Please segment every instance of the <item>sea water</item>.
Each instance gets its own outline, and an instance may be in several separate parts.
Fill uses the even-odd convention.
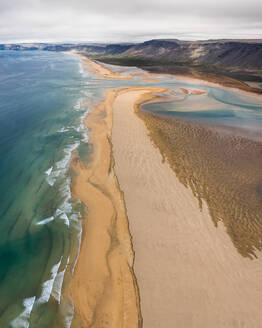
[[[72,198],[70,190],[71,179],[70,160],[74,151],[85,157],[88,152],[88,135],[83,120],[89,110],[102,100],[106,88],[122,86],[121,81],[104,80],[98,79],[84,70],[79,59],[71,54],[35,51],[0,51],[0,58],[0,265],[0,327],[50,327],[70,327],[75,308],[69,298],[64,297],[62,292],[66,287],[65,281],[69,281],[73,273],[81,241],[81,218],[85,209],[80,202]]]
[[[71,274],[76,259],[81,233],[81,213],[83,206],[71,198],[69,164],[72,153],[80,144],[87,141],[85,131],[81,123],[84,114],[88,109],[82,107],[82,101],[85,97],[87,78],[84,79],[78,59],[68,54],[45,52],[27,52],[1,51],[0,56],[0,256],[0,327],[69,327],[73,311],[73,306],[68,298],[63,300],[61,293],[64,286],[64,275]]]
[[[226,89],[183,82],[175,78],[170,80],[162,81],[157,85],[164,87],[168,87],[173,95],[164,102],[155,102],[142,105],[142,109],[151,111],[151,112],[179,119],[227,128],[227,130],[232,132],[239,131],[249,136],[262,136],[262,97],[245,93],[241,91],[237,91]],[[205,93],[200,95],[186,94],[181,90],[181,87],[191,90],[199,90]]]

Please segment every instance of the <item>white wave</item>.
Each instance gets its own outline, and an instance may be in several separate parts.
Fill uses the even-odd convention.
[[[77,238],[78,236],[77,240],[78,238],[78,248],[77,255],[73,264],[72,269],[72,273],[74,273],[75,268],[80,252],[81,245],[82,235],[82,227],[81,222],[78,227],[79,228],[79,232]]]
[[[13,328],[29,328],[29,321],[31,313],[36,297],[35,296],[33,297],[27,298],[23,300],[23,305],[25,308],[25,310],[16,318],[10,323],[10,326]]]
[[[70,328],[71,326],[72,321],[74,316],[74,306],[72,302],[72,306],[67,312],[67,314],[65,318],[65,326],[66,328]]]
[[[64,127],[61,128],[61,129],[57,131],[57,132],[61,133],[69,131],[69,129]]]
[[[79,141],[77,141],[73,144],[64,149],[65,154],[66,154],[64,158],[55,164],[58,169],[65,169],[68,164],[70,160],[71,156],[71,154],[79,145],[80,144]]]
[[[80,126],[76,127],[76,126],[71,127],[77,132],[80,132]]]
[[[89,138],[88,133],[88,129],[84,123],[84,121],[86,117],[86,116],[89,111],[87,110],[81,118],[80,129],[82,133],[83,137],[83,141],[86,143],[88,142]]]
[[[65,265],[65,269],[57,274],[54,282],[52,291],[51,295],[56,299],[59,304],[60,304],[61,296],[62,287],[64,278],[65,271],[67,270],[68,265],[69,261],[69,257],[68,256],[66,267]]]
[[[45,173],[49,176],[53,169],[53,166],[51,166]]]
[[[43,283],[42,287],[42,291],[40,297],[36,300],[37,304],[43,304],[48,302],[50,298],[53,287],[54,281],[55,279],[59,268],[62,260],[62,257],[61,257],[59,262],[53,266],[53,267],[51,270],[51,279],[48,280]]]
[[[62,287],[63,283],[64,276],[66,269],[64,269],[64,270],[58,273],[56,277],[54,282],[52,291],[51,295],[56,299],[59,304],[60,304],[61,294]]]
[[[54,219],[53,215],[52,217],[50,217],[36,223],[36,225],[44,225],[54,220]]]
[[[46,180],[50,186],[53,186],[56,181],[57,177],[62,173],[58,170],[52,169],[52,173],[51,171],[50,173],[46,178]]]
[[[60,219],[64,220],[66,225],[69,226],[70,223],[68,217],[66,213],[60,209],[58,209],[56,210],[56,214]],[[69,213],[72,209],[72,207],[70,203],[69,202],[70,206],[70,210]]]
[[[69,195],[61,205],[60,208],[61,209],[63,213],[71,213],[72,211],[72,206],[70,202],[69,201],[71,198],[71,194],[70,197]]]
[[[81,110],[82,101],[80,98],[74,106],[73,105],[74,110],[78,111]]]
[[[85,73],[84,72],[83,66],[81,62],[79,62],[79,73],[81,74]]]
[[[60,175],[64,175],[66,173],[69,166],[70,161],[72,153],[80,144],[80,142],[78,141],[74,142],[76,143],[70,145],[64,149],[64,151],[65,155],[63,159],[59,161],[45,172],[47,176],[46,179],[47,183],[51,186],[53,186]]]
[[[57,179],[55,179],[52,177],[48,176],[46,179],[47,183],[51,186],[53,186],[56,180]]]
[[[50,174],[50,175],[46,177],[46,180],[50,186],[53,186],[56,181],[57,177],[62,173],[58,170],[53,170]]]
[[[72,209],[70,204],[69,209],[67,209],[67,202],[71,197],[71,192],[70,185],[71,181],[70,178],[67,178],[65,181],[64,185],[60,187],[60,191],[61,195],[65,198],[64,202],[61,206],[60,208],[64,211],[67,212],[71,212]]]
[[[60,217],[63,221],[64,220],[66,225],[69,226],[70,223],[68,218],[67,214],[63,213]]]

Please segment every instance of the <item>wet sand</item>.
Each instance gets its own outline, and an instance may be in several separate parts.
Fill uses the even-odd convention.
[[[87,165],[75,154],[70,167],[77,175],[73,181],[72,194],[86,205],[88,214],[84,220],[81,249],[71,285],[72,296],[77,316],[74,323],[76,327],[139,327],[140,317],[139,299],[136,282],[133,272],[133,264],[134,256],[131,243],[124,201],[114,171],[114,161],[111,150],[111,134],[112,118],[111,105],[115,97],[114,89],[106,93],[106,100],[99,105],[85,120],[86,126],[91,130],[89,142],[93,145],[92,159]]]
[[[112,139],[115,162],[115,171],[124,194],[135,253],[135,261],[134,268],[140,291],[143,327],[257,327],[261,326],[262,315],[260,309],[262,298],[262,266],[261,259],[251,260],[240,255],[230,239],[222,223],[218,222],[216,228],[204,200],[201,212],[198,200],[193,194],[190,188],[186,188],[178,179],[168,163],[164,162],[159,150],[152,144],[143,121],[134,114],[134,103],[143,102],[151,97],[149,90],[135,90],[129,89],[126,93],[119,95],[113,105],[113,122]]]
[[[174,78],[179,78],[183,81],[189,80],[188,81],[193,83],[206,85],[234,90],[239,92],[240,90],[246,94],[256,95],[262,97],[262,89],[238,79],[232,78],[225,75],[221,75],[221,72],[215,73],[202,72],[194,70],[188,70],[185,66],[184,68],[180,67],[164,66],[155,66],[147,67],[149,66],[142,67],[147,71],[155,75],[157,74],[166,75],[166,74],[176,77]]]
[[[261,170],[262,164],[262,146],[261,139],[253,140],[241,134],[242,130],[224,129],[218,127],[186,122],[149,113],[145,111],[138,111],[138,115],[143,119],[150,131],[150,136],[174,171],[180,182],[190,189],[198,200],[201,208],[203,200],[207,203],[210,215],[215,225],[220,221],[222,221],[234,245],[241,255],[253,259],[262,249],[262,197],[261,188],[262,174]]]
[[[131,76],[125,76],[121,75],[121,73],[114,72],[104,65],[91,60],[85,56],[75,52],[71,52],[71,53],[79,58],[84,66],[84,67],[88,67],[91,70],[92,74],[96,75],[98,78],[117,79],[121,79],[125,80],[129,79],[133,79],[133,77]]]
[[[255,97],[259,99],[262,99],[262,93],[260,89],[251,87],[245,83],[240,81],[236,80],[239,84],[237,83],[230,85],[225,84],[219,79],[216,80],[214,77],[211,79],[204,79],[204,75],[201,79],[197,77],[193,77],[185,75],[178,75],[174,74],[173,76],[179,81],[184,82],[195,84],[200,84],[200,85],[213,87],[227,90],[236,92],[243,95]]]

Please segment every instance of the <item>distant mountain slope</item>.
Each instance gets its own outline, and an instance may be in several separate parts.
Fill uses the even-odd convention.
[[[129,56],[139,56],[163,60],[170,62],[179,63],[203,64],[229,66],[247,66],[251,68],[258,68],[262,69],[262,43],[260,42],[253,43],[249,42],[229,41],[186,42],[175,40],[170,41],[168,40],[151,40],[138,45],[135,45],[126,50],[122,55]]]
[[[0,50],[10,50],[23,51],[32,50],[55,51],[66,51],[75,50],[83,52],[92,54],[109,55],[114,55],[122,53],[129,49],[133,44],[107,44],[81,43],[77,44],[73,43],[56,44],[46,43],[23,43],[19,44],[0,44]]]
[[[187,73],[192,71],[221,74],[236,78],[243,80],[262,80],[262,40],[218,40],[196,41],[182,41],[174,39],[156,39],[137,44],[124,43],[116,44],[82,43],[77,44],[73,43],[57,44],[40,43],[24,44],[0,44],[0,50],[32,50],[63,51],[76,50],[98,60],[113,64],[146,67],[155,70],[169,72]]]
[[[144,58],[157,59],[162,61],[166,60],[168,62],[197,65],[219,65],[227,67],[237,67],[242,66],[246,68],[255,68],[262,69],[262,42],[256,41],[252,42],[248,41],[214,41],[186,42],[175,40],[151,40],[138,45],[135,45],[126,50],[122,55],[127,56],[140,56]]]
[[[175,40],[152,40],[143,43],[131,46],[123,52],[113,56],[106,53],[98,55],[96,58],[107,63],[140,66],[165,66],[167,65],[173,69],[176,67],[178,71],[182,72],[182,69],[193,69],[202,72],[219,73],[242,79],[262,79],[262,40],[223,40],[201,41],[190,42]]]

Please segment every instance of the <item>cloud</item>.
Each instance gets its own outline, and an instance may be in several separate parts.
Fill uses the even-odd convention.
[[[0,42],[27,41],[67,41],[71,40],[84,41],[141,41],[149,38],[166,37],[185,39],[225,38],[262,38],[262,25],[261,21],[262,11],[262,0],[222,0],[218,1],[208,0],[161,0],[110,0],[22,0],[5,0],[0,2]]]

